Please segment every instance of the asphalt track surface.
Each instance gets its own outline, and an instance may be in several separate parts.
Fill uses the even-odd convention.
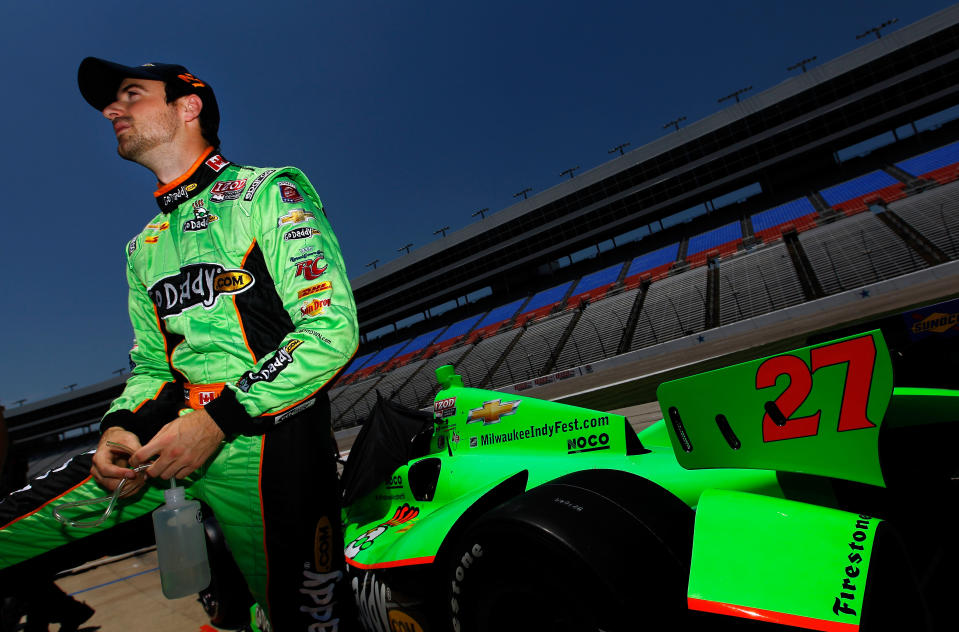
[[[795,322],[778,324],[756,332],[706,343],[681,354],[649,358],[602,372],[538,388],[527,394],[540,398],[558,400],[585,405],[585,401],[615,400],[624,404],[608,411],[625,415],[638,430],[660,418],[658,403],[649,401],[650,383],[655,383],[658,375],[680,366],[715,361],[730,354],[747,354],[758,348],[786,350],[801,345],[805,335],[837,325],[899,310],[915,305],[955,295],[958,289],[952,279],[914,285],[900,292],[876,297],[867,304],[851,305],[806,319],[798,327]],[[97,612],[80,628],[85,632],[99,630],[103,632],[214,632],[195,596],[169,601],[161,594],[155,551],[150,548],[114,558],[97,560],[62,577],[57,582],[64,590],[89,604]],[[341,452],[348,454],[359,428],[354,428],[336,434]],[[755,357],[768,354],[756,352]]]

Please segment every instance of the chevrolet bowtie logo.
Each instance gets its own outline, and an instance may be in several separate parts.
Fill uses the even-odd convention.
[[[278,219],[278,226],[282,226],[285,224],[296,224],[314,218],[314,214],[312,212],[301,209],[295,209]]]
[[[502,403],[500,399],[484,402],[483,406],[469,411],[467,423],[472,423],[480,421],[487,425],[499,422],[502,416],[514,414],[518,408],[520,400]]]

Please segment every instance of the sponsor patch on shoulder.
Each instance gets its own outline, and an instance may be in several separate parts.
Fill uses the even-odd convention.
[[[297,239],[306,239],[312,237],[312,236],[321,234],[319,230],[311,227],[302,227],[287,231],[284,235],[284,239],[285,241]]]
[[[331,290],[331,282],[325,281],[318,284],[316,284],[298,291],[298,298],[303,298],[310,295]],[[329,300],[325,301],[328,305]]]
[[[282,216],[278,220],[278,226],[291,225],[299,224],[314,218],[315,216],[311,211],[307,211],[303,209],[294,209]]]
[[[269,176],[276,172],[276,169],[269,169],[260,174],[251,184],[244,197],[244,201],[252,201],[255,194],[258,189]]]
[[[182,232],[193,232],[206,230],[211,222],[218,221],[219,217],[211,213],[205,208],[203,199],[198,199],[193,202],[192,208],[195,218],[188,220],[183,224]]]
[[[328,267],[324,260],[325,254],[321,253],[319,256],[305,261],[301,260],[297,264],[295,276],[303,276],[305,280],[312,281],[318,278],[324,274]]]
[[[128,255],[132,255],[135,251],[137,247],[137,243],[138,237],[134,236],[136,237],[132,238],[128,244]]]
[[[325,312],[325,308],[330,305],[330,299],[318,300],[320,299],[313,299],[313,300],[300,306],[300,313],[307,317],[313,317],[321,315]]]
[[[144,243],[147,243],[154,244],[158,242],[158,236],[154,235],[155,236],[148,236],[144,238]]]
[[[218,203],[229,200],[237,200],[246,184],[247,179],[239,179],[241,180],[220,181],[215,183],[211,190],[210,197],[211,202]]]
[[[296,187],[292,182],[284,181],[277,181],[277,185],[279,189],[282,201],[288,203],[296,203],[303,202],[304,199]]]

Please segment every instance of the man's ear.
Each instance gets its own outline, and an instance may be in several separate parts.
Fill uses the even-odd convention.
[[[198,119],[203,107],[202,99],[197,94],[189,94],[177,99],[178,110],[184,122],[190,122]]]

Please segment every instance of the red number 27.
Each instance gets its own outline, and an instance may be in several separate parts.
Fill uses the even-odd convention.
[[[868,398],[876,356],[876,349],[872,336],[864,336],[816,348],[811,350],[811,370],[800,357],[789,355],[771,357],[761,364],[756,373],[756,389],[762,389],[775,386],[777,378],[784,374],[789,376],[790,383],[782,394],[774,401],[767,405],[762,424],[764,442],[783,440],[817,435],[821,410],[809,416],[795,418],[791,417],[811,393],[813,374],[822,367],[847,363],[847,368],[837,432],[867,428],[876,426],[867,417]]]

